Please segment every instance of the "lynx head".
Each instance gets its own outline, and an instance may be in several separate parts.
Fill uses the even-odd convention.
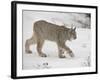
[[[75,28],[71,28],[69,31],[70,35],[70,40],[75,40],[77,38],[76,31],[76,26]]]

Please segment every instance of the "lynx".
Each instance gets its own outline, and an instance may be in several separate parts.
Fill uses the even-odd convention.
[[[30,49],[30,45],[35,44],[36,42],[37,46],[37,51],[39,55],[39,56],[43,57],[47,57],[47,55],[42,52],[42,48],[45,40],[53,41],[56,42],[56,43],[58,47],[58,54],[59,52],[58,56],[61,58],[65,58],[66,56],[64,55],[64,51],[65,51],[72,57],[74,57],[74,55],[72,51],[69,47],[65,45],[65,43],[68,39],[70,41],[75,39],[77,38],[76,33],[76,28],[68,28],[62,25],[62,26],[51,23],[43,20],[38,20],[40,21],[36,21],[33,26],[33,34],[31,38],[26,40],[25,47],[26,54],[27,53],[32,53],[32,51]]]

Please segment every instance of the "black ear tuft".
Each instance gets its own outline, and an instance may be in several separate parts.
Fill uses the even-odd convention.
[[[76,30],[76,26],[75,28],[72,30]]]

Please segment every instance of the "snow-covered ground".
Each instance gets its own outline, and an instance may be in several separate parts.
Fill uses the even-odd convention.
[[[58,57],[58,51],[56,43],[49,41],[45,41],[45,43],[43,47],[43,52],[47,54],[47,57],[46,58],[40,57],[39,57],[37,52],[36,49],[36,45],[32,45],[31,48],[31,49],[33,53],[31,54],[29,54],[25,53],[24,44],[23,45],[23,69],[37,69],[52,68],[70,68],[75,67],[73,68],[78,67],[89,67],[91,63],[90,59],[91,55],[91,36],[90,34],[91,30],[89,29],[79,28],[78,27],[76,31],[77,33],[77,39],[72,41],[68,41],[67,40],[66,45],[70,47],[73,52],[74,52],[75,56],[74,58],[71,58],[68,54],[64,53],[66,54],[66,58],[62,58],[64,59]]]

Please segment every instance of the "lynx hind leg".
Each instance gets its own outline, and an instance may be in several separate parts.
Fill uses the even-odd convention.
[[[30,49],[30,45],[32,45],[34,43],[33,36],[31,38],[26,40],[25,47],[26,54],[27,53],[32,53],[32,51]]]
[[[58,48],[59,54],[58,52],[59,58],[66,58],[66,56],[64,54],[64,49],[58,46]]]
[[[42,39],[37,39],[37,51],[39,55],[39,56],[43,57],[47,57],[47,55],[42,52],[42,48],[44,43],[44,40]]]

